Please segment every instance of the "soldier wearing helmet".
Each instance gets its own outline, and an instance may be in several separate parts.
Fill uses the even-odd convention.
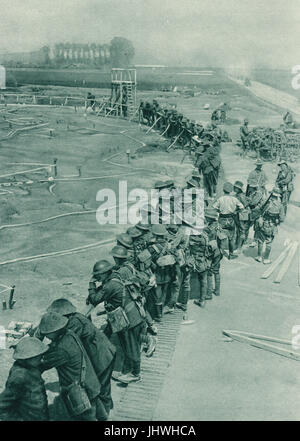
[[[277,163],[280,168],[276,181],[276,184],[280,191],[281,196],[280,196],[284,209],[286,215],[287,209],[287,207],[290,197],[291,194],[294,189],[293,180],[295,175],[291,168],[290,168],[284,160],[282,160]]]
[[[224,182],[223,189],[224,195],[217,199],[217,201],[211,206],[219,212],[219,223],[222,229],[226,232],[228,239],[229,255],[229,259],[233,259],[237,257],[234,253],[235,249],[235,242],[236,224],[235,220],[237,213],[245,208],[243,204],[234,196],[230,194],[233,190],[233,185],[229,182]]]
[[[248,238],[249,230],[251,225],[250,220],[250,214],[249,201],[247,197],[243,191],[243,183],[240,181],[236,181],[234,184],[234,190],[236,198],[244,205],[244,209],[239,212],[237,218],[237,227],[236,248],[238,253],[241,253],[242,247],[245,243]]]
[[[89,357],[99,381],[101,385],[100,395],[99,396],[105,408],[107,415],[109,415],[110,411],[113,407],[113,403],[111,395],[111,380],[115,359],[116,350],[114,346],[102,331],[94,326],[91,320],[84,315],[76,311],[75,306],[68,300],[63,297],[52,302],[52,304],[47,308],[47,312],[55,312],[68,318],[68,322],[66,328],[74,332],[80,339]]]
[[[258,187],[263,193],[264,194],[266,194],[266,188],[265,186],[268,180],[266,175],[262,168],[263,166],[263,162],[261,159],[257,159],[255,163],[256,167],[253,171],[251,171],[249,175],[247,181],[248,186],[250,182],[253,182],[257,183]],[[246,194],[248,197],[248,189],[247,187]]]
[[[258,246],[258,254],[256,260],[265,264],[269,264],[272,262],[269,257],[271,252],[271,245],[277,232],[277,227],[284,219],[284,209],[280,201],[280,190],[275,187],[272,191],[270,197],[266,202],[260,217],[256,221],[254,225],[255,234],[254,236],[257,242]],[[265,243],[265,250],[264,255],[262,255],[263,247]]]
[[[244,158],[246,156],[249,149],[249,132],[248,121],[249,120],[245,119],[243,124],[240,128],[240,134],[242,145],[243,150],[243,154]]]
[[[67,328],[68,318],[63,315],[56,312],[48,312],[42,316],[39,326],[40,334],[51,340],[49,348],[42,361],[42,367],[43,371],[55,368],[57,371],[60,387],[60,396],[64,403],[72,419],[79,421],[94,421],[107,420],[107,413],[99,396],[100,392],[101,386],[88,355],[79,338],[74,332]],[[75,382],[79,382],[86,393],[90,404],[83,407],[79,414],[71,407],[68,399],[70,388]],[[85,364],[84,383],[82,379],[82,370],[83,363]]]
[[[164,255],[168,254],[168,232],[164,224],[156,224],[152,226],[153,242],[148,248],[149,253],[150,252],[152,260],[152,269],[155,275],[156,281],[157,286],[153,292],[154,296],[155,311],[154,320],[158,322],[162,320],[163,307],[165,302],[168,290],[172,280],[172,274],[169,266],[161,266],[157,263],[159,258]]]
[[[15,361],[9,372],[4,391],[0,395],[0,421],[45,421],[49,420],[48,403],[44,380],[41,375],[41,362],[43,354],[48,350],[48,346],[35,337],[23,337],[15,347],[13,357]]]
[[[221,261],[225,253],[227,235],[222,229],[218,223],[218,213],[216,209],[207,208],[204,213],[205,217],[205,227],[204,231],[208,237],[208,246],[207,248],[208,254],[207,292],[206,299],[208,300],[212,299],[212,294],[219,296],[220,294],[220,285],[221,281],[220,274],[220,267]]]

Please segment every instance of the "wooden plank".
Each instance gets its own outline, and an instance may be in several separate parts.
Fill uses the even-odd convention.
[[[283,344],[290,345],[291,345],[291,341],[289,340],[276,338],[276,337],[267,336],[258,334],[251,333],[243,331],[231,330],[225,330],[224,332],[228,333],[231,332],[236,334],[240,334],[246,336],[250,338],[256,338],[254,339],[269,341]]]
[[[263,279],[267,279],[273,272],[278,266],[285,258],[286,257],[288,252],[291,248],[293,244],[294,243],[290,243],[277,258],[267,270],[262,274],[261,278]]]
[[[287,258],[284,262],[275,280],[274,279],[274,283],[280,283],[282,280],[288,269],[297,250],[299,244],[298,242],[294,242],[291,249],[290,250]]]
[[[249,338],[240,334],[229,331],[223,331],[223,334],[233,339],[242,343],[247,343],[257,348],[266,350],[270,352],[275,353],[278,355],[285,356],[283,357],[294,359],[292,360],[300,361],[300,353],[294,352],[296,351],[289,350],[265,343],[261,341],[256,341],[255,339]]]

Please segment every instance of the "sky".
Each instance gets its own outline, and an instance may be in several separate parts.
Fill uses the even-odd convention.
[[[136,51],[134,62],[138,64],[150,64],[236,67],[291,67],[300,64],[300,0],[8,0],[0,0],[1,17],[0,34],[0,52],[13,52],[34,50],[46,45],[51,45],[58,42],[91,43],[109,43],[114,36],[125,37],[132,41]]]

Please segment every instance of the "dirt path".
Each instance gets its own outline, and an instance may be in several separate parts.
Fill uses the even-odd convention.
[[[285,92],[279,90],[272,87],[256,81],[251,80],[251,86],[246,88],[257,97],[262,99],[283,109],[283,111],[289,110],[298,116],[300,116],[300,107],[299,100],[295,97]],[[233,78],[229,78],[233,81],[242,86],[243,86],[243,81]]]

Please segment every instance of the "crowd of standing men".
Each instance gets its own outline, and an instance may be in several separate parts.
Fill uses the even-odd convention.
[[[245,191],[243,181],[225,182],[222,196],[216,198],[221,165],[220,148],[222,137],[217,126],[204,127],[192,123],[190,128],[180,115],[162,112],[158,108],[148,125],[157,123],[157,130],[189,146],[196,142],[193,156],[195,168],[186,181],[186,188],[191,190],[204,188],[205,197],[204,228],[197,228],[185,220],[179,225],[175,220],[176,194],[180,194],[184,189],[176,187],[174,181],[156,181],[155,186],[160,195],[156,205],[150,204],[143,207],[141,220],[122,234],[118,235],[110,253],[114,262],[102,258],[93,265],[86,303],[92,308],[97,307],[97,315],[106,315],[106,323],[99,329],[93,324],[90,315],[80,314],[68,299],[60,298],[53,302],[29,337],[22,338],[14,349],[14,363],[10,371],[4,391],[0,395],[0,420],[49,420],[49,412],[46,391],[42,373],[54,367],[57,371],[60,387],[59,403],[72,420],[107,420],[113,405],[111,390],[111,379],[126,384],[142,381],[141,370],[141,354],[152,357],[160,334],[155,323],[160,323],[166,314],[173,314],[176,308],[186,314],[191,287],[191,276],[197,280],[198,290],[194,303],[201,308],[215,296],[220,296],[221,290],[220,266],[223,258],[236,259],[244,246],[258,245],[258,254],[256,260],[265,264],[270,263],[271,245],[279,225],[284,219],[293,185],[294,173],[284,161],[280,162],[276,185],[268,196],[265,185],[267,181],[261,160],[257,160],[255,169],[250,173]],[[250,229],[254,228],[254,240],[247,244]],[[159,222],[152,224],[153,212],[158,216]],[[164,198],[170,202],[166,213]],[[51,342],[48,346],[44,341],[45,337]],[[147,119],[143,110],[142,117]]]

